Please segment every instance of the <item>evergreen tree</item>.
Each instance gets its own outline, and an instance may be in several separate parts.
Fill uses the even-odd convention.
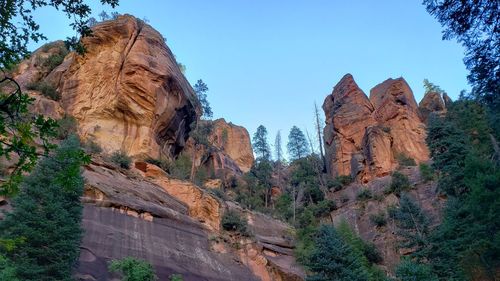
[[[267,138],[268,133],[266,128],[262,125],[260,125],[254,135],[252,140],[255,153],[258,155],[258,159],[261,160],[268,161],[270,160],[271,152],[270,147],[268,143]]]
[[[315,240],[315,247],[305,264],[312,273],[312,275],[306,279],[309,281],[328,281],[332,280],[345,281],[368,281],[368,274],[364,269],[361,263],[354,253],[352,248],[346,243],[342,239],[333,226],[323,225],[318,230]]]
[[[432,83],[427,79],[424,79],[423,81],[425,92],[425,93],[434,92],[441,94],[445,94],[445,91],[440,88],[439,86]]]
[[[413,261],[407,258],[403,258],[399,265],[397,266],[396,271],[396,277],[401,281],[438,281],[437,277],[433,274],[430,267],[424,264],[420,264]]]
[[[23,181],[20,194],[13,201],[14,210],[6,215],[5,219],[0,222],[0,235],[3,239],[20,240],[11,251],[6,251],[6,256],[16,271],[17,277],[22,280],[44,281],[55,280],[71,280],[72,267],[78,258],[81,233],[80,223],[82,214],[82,206],[80,202],[80,197],[83,192],[83,180],[80,169],[82,163],[89,160],[80,148],[78,139],[73,136],[63,142],[53,155],[42,160],[30,175]]]
[[[208,86],[202,81],[204,80],[199,79],[195,85],[194,84],[193,88],[201,105],[202,111],[202,115],[205,119],[209,119],[212,118],[213,114],[212,110],[207,98]]]
[[[282,145],[281,133],[279,130],[276,135],[275,142],[275,157],[277,162],[281,164],[282,163],[283,163],[285,159],[284,160]]]
[[[98,14],[100,15],[98,15],[101,20],[101,21],[105,21],[110,19],[110,17],[106,11],[102,11],[102,12]]]
[[[299,159],[306,156],[309,152],[308,143],[304,134],[298,127],[294,126],[293,126],[289,134],[288,139],[287,148],[290,159],[295,160]]]
[[[429,233],[429,226],[430,224],[429,219],[426,214],[422,211],[420,207],[407,193],[402,193],[400,200],[400,204],[399,208],[395,208],[389,209],[389,216],[394,219],[398,228],[397,234],[404,238],[400,246],[406,248],[422,249],[427,243],[427,237]]]

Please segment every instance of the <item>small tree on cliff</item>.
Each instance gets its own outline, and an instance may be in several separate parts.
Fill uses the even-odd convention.
[[[270,147],[268,143],[267,138],[268,133],[266,128],[262,125],[260,125],[254,135],[252,140],[253,142],[253,146],[254,150],[258,157],[258,160],[263,161],[269,161],[271,156],[271,152]]]
[[[123,276],[123,281],[153,281],[157,279],[152,266],[144,260],[140,260],[132,257],[127,257],[120,260],[115,260],[110,263],[109,267],[109,271],[121,273]]]
[[[309,152],[308,143],[304,134],[298,127],[294,126],[293,126],[289,134],[288,139],[287,147],[289,156],[290,156],[291,160],[296,160],[306,156]]]
[[[20,194],[13,201],[14,211],[7,214],[5,219],[0,223],[0,234],[1,240],[19,241],[14,248],[6,251],[5,255],[15,269],[17,277],[22,280],[71,280],[72,267],[78,258],[81,233],[80,223],[82,214],[82,206],[80,202],[84,184],[80,169],[81,165],[90,160],[80,148],[78,139],[74,135],[61,144],[54,155],[42,160],[30,175],[23,181]]]
[[[196,152],[201,150],[204,146],[206,148],[210,146],[209,136],[211,135],[213,127],[211,121],[202,121],[198,120],[192,124],[192,130],[190,135],[194,141],[195,145],[195,151],[193,151],[192,158],[191,168],[190,179],[193,183],[195,177],[196,171],[196,162],[195,160]],[[201,106],[202,112],[202,119],[208,120],[213,117],[213,113],[207,98],[208,86],[200,78],[193,87]]]

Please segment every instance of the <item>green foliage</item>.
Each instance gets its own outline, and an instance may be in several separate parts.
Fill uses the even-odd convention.
[[[120,150],[112,153],[110,157],[110,161],[119,167],[125,169],[129,169],[132,162],[132,160],[126,153],[126,152]]]
[[[337,229],[343,240],[348,244],[349,244],[360,261],[369,274],[374,277],[378,275],[376,267],[372,267],[374,263],[379,263],[383,260],[380,254],[373,244],[367,242],[360,238],[348,224],[344,219],[339,225]],[[371,277],[370,280],[374,280]]]
[[[209,180],[209,176],[207,171],[206,168],[202,167],[198,169],[197,168],[194,179],[194,183],[199,186],[203,186],[203,185],[208,178]]]
[[[267,137],[268,133],[266,128],[262,125],[260,125],[257,129],[253,137],[252,142],[254,151],[258,156],[257,160],[264,160],[269,161],[271,156],[271,150],[267,140]]]
[[[290,184],[298,189],[304,189],[304,198],[306,198],[306,205],[311,204],[315,204],[323,200],[324,200],[324,194],[320,187],[321,183],[320,181],[322,166],[322,161],[317,155],[313,154],[296,160],[292,163],[292,171],[290,175]]]
[[[144,161],[151,164],[155,165],[159,167],[163,170],[167,172],[169,171],[170,167],[171,164],[169,160],[165,159],[158,159],[150,157],[147,157]]]
[[[195,85],[194,84],[193,88],[196,94],[202,110],[202,116],[207,119],[208,119],[212,118],[213,114],[209,103],[207,98],[208,86],[202,81],[204,80],[199,79]]]
[[[380,213],[370,215],[370,221],[375,225],[378,227],[381,227],[386,225],[387,224],[387,220],[386,217],[385,212],[378,212]]]
[[[407,167],[411,166],[415,166],[417,165],[414,159],[402,153],[401,153],[397,155],[396,158],[400,166]]]
[[[327,185],[328,189],[336,191],[342,190],[345,186],[349,185],[352,181],[352,180],[351,176],[345,175],[339,175],[341,176],[337,176],[334,180],[330,179],[328,180]]]
[[[368,189],[367,188],[363,188],[357,193],[356,198],[357,200],[361,201],[365,201],[371,199],[373,196],[372,192]]]
[[[424,0],[423,3],[426,7],[428,12],[432,15],[444,26],[443,39],[448,40],[455,39],[466,48],[464,62],[469,71],[468,80],[472,84],[475,95],[487,103],[499,105],[498,89],[500,89],[500,77],[498,74],[498,65],[500,65],[500,39],[498,35],[498,2],[486,0],[472,1],[473,0],[455,1],[447,0],[443,1]]]
[[[441,94],[445,94],[445,91],[440,88],[439,86],[432,83],[427,79],[424,79],[423,81],[425,92],[426,94],[432,92],[438,93]]]
[[[428,216],[423,212],[418,204],[407,194],[402,193],[400,200],[400,204],[399,208],[392,208],[388,210],[389,216],[393,218],[398,228],[397,232],[403,239],[400,246],[406,248],[413,248],[420,249],[428,243],[427,239],[429,234],[429,228],[430,222]]]
[[[151,281],[158,280],[151,265],[145,261],[131,257],[127,257],[120,260],[113,260],[110,264],[108,269],[112,272],[117,272],[123,274],[123,281]]]
[[[71,135],[76,133],[77,131],[78,125],[77,121],[74,117],[69,115],[65,115],[64,117],[58,120],[57,121],[58,126],[56,130],[58,139],[65,139],[69,137]]]
[[[174,274],[169,277],[170,279],[170,281],[183,281],[182,275],[178,274]]]
[[[369,280],[369,275],[356,255],[353,250],[342,238],[338,233],[333,226],[322,225],[315,236],[314,242],[316,246],[312,251],[305,264],[312,274],[307,280],[310,281],[324,281],[335,280],[344,281]]]
[[[390,193],[394,193],[397,195],[404,191],[411,189],[411,185],[407,176],[397,171],[393,171],[391,178],[391,181],[388,190],[385,192]]]
[[[432,273],[431,268],[427,265],[415,262],[407,258],[403,258],[399,265],[397,266],[396,271],[396,277],[401,281],[438,281],[438,278]]]
[[[192,162],[189,156],[186,154],[181,153],[171,164],[169,168],[169,172],[172,177],[178,179],[185,180],[189,179],[192,165]]]
[[[287,149],[291,160],[296,160],[304,157],[308,155],[309,153],[309,148],[308,143],[305,136],[301,130],[296,126],[293,126],[290,132],[288,138]]]
[[[72,268],[79,255],[79,246],[82,233],[80,226],[82,214],[82,206],[79,200],[83,193],[83,178],[81,174],[81,165],[90,160],[79,147],[79,140],[73,136],[64,141],[53,155],[40,161],[31,174],[24,179],[20,194],[13,199],[13,212],[7,213],[5,219],[0,222],[0,237],[4,240],[21,241],[15,243],[5,255],[11,266],[15,268],[16,276],[21,280],[71,280]]]
[[[44,96],[55,101],[59,101],[61,97],[54,86],[50,83],[45,81],[36,81],[38,82],[33,82],[27,85],[27,89],[30,90],[34,90],[38,91]]]
[[[316,204],[311,206],[314,216],[318,218],[329,214],[334,210],[337,208],[335,201],[334,201],[326,199],[321,201],[320,201]]]
[[[420,165],[419,163],[419,168],[420,174],[424,182],[426,182],[434,180],[435,177],[433,169],[428,164],[422,163]]]
[[[66,47],[62,46],[64,47],[59,48],[57,53],[53,53],[47,58],[43,61],[42,66],[43,67],[47,70],[47,73],[49,73],[58,66],[64,61],[64,59],[69,52],[66,48]]]
[[[288,193],[284,193],[278,197],[275,204],[275,212],[279,218],[280,218],[286,221],[290,220],[293,216],[293,210],[292,208],[293,200],[290,194]]]
[[[238,212],[230,210],[226,212],[223,216],[221,221],[221,225],[224,230],[238,232],[243,235],[248,235],[247,223],[246,219],[241,216]]]
[[[21,280],[16,277],[16,270],[4,256],[0,255],[0,280],[13,281],[19,281]]]

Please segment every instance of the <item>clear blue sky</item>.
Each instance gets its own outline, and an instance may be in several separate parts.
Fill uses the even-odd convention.
[[[326,96],[345,73],[351,73],[361,88],[368,94],[370,89],[387,78],[405,77],[419,102],[423,94],[422,79],[427,78],[447,91],[452,98],[456,98],[461,89],[469,89],[466,79],[467,72],[463,63],[464,49],[454,41],[441,41],[441,25],[427,13],[420,0],[313,0],[309,1],[291,0],[286,1],[268,0],[195,0],[142,1],[122,0],[116,11],[148,19],[151,25],[162,33],[179,61],[187,66],[186,76],[193,85],[199,77],[209,85],[209,97],[215,118],[223,117],[236,124],[244,125],[252,135],[261,123],[269,129],[271,145],[278,129],[282,131],[282,138],[286,140],[290,128],[295,125],[312,133],[313,111],[314,102],[321,106]],[[75,33],[68,27],[68,21],[62,14],[48,8],[38,11],[37,16],[42,30],[51,40],[62,39]],[[92,14],[96,15],[104,9],[98,1],[94,1]],[[111,7],[103,7],[108,13],[112,11]]]

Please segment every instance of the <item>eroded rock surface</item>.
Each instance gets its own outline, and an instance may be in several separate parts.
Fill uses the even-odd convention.
[[[105,153],[121,150],[132,156],[149,156],[157,159],[161,152],[169,156],[175,156],[184,148],[190,129],[190,124],[199,116],[199,106],[192,88],[181,72],[173,55],[165,43],[162,35],[144,22],[126,14],[114,20],[102,22],[93,27],[92,37],[84,37],[82,41],[86,49],[85,55],[78,55],[73,52],[68,54],[60,65],[50,71],[43,65],[52,54],[57,53],[63,43],[57,42],[38,49],[31,58],[22,62],[15,72],[15,77],[25,89],[29,83],[40,82],[54,86],[62,97],[60,102],[66,114],[74,116],[79,124],[78,133],[84,138],[90,137],[102,147]]]
[[[358,86],[351,75],[347,73],[334,88],[332,94],[326,97],[323,107],[326,118],[326,125],[324,131],[324,138],[328,172],[333,176],[344,175],[350,175],[365,182],[373,178],[387,175],[396,168],[398,164],[396,160],[399,155],[412,158],[418,162],[427,161],[430,157],[425,141],[426,134],[425,126],[420,117],[418,108],[410,88],[403,78],[389,79],[378,85],[371,90],[369,99]]]
[[[427,122],[428,118],[431,113],[435,113],[441,116],[447,113],[447,108],[450,104],[452,102],[446,93],[429,92],[424,95],[423,99],[419,102],[419,108],[421,116],[424,122]]]

